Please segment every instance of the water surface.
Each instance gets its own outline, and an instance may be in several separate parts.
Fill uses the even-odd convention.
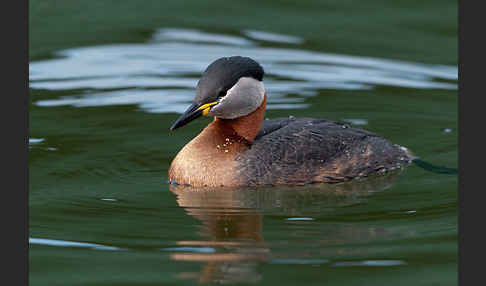
[[[209,63],[223,56],[241,55],[253,58],[262,64],[266,72],[265,79],[265,86],[269,96],[268,109],[297,109],[309,107],[306,98],[318,95],[318,90],[372,90],[377,86],[385,86],[422,89],[457,89],[457,68],[453,66],[420,64],[391,60],[316,52],[295,48],[283,48],[261,47],[257,40],[269,42],[281,42],[284,35],[276,35],[267,32],[255,31],[245,32],[240,36],[236,36],[202,32],[196,29],[158,29],[147,43],[133,44],[124,44],[78,48],[56,52],[60,58],[34,62],[29,67],[31,88],[60,91],[78,90],[82,92],[72,96],[36,101],[35,104],[41,106],[60,106],[69,105],[77,107],[136,104],[144,111],[156,113],[183,112],[193,99],[195,87],[201,73]],[[293,36],[291,43],[301,44],[304,40]],[[244,37],[257,35],[256,39],[248,39]]]
[[[424,160],[453,168],[457,166],[457,67],[445,65],[334,53],[308,48],[305,38],[260,30],[246,29],[226,33],[190,28],[165,28],[156,29],[143,41],[57,50],[53,58],[31,61],[29,76],[31,92],[29,153],[30,183],[29,205],[30,209],[29,269],[31,285],[192,285],[196,283],[232,283],[274,285],[455,285],[457,276],[457,175],[434,173],[413,165],[404,170],[377,177],[340,184],[301,187],[225,190],[175,187],[167,185],[167,171],[173,156],[209,121],[201,119],[176,132],[167,131],[171,124],[192,100],[196,83],[203,69],[216,58],[236,54],[250,56],[261,62],[266,71],[265,86],[269,95],[268,118],[291,115],[318,117],[344,122],[375,132],[396,143],[407,147]]]

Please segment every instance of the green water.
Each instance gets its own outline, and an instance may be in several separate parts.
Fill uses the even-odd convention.
[[[172,112],[150,112],[143,104],[78,106],[74,104],[41,105],[42,101],[58,102],[67,96],[83,99],[94,87],[71,88],[30,88],[29,133],[32,140],[29,149],[29,268],[31,285],[191,285],[195,283],[219,282],[272,285],[457,285],[457,175],[435,173],[413,165],[399,173],[373,179],[333,186],[237,190],[222,192],[169,189],[166,181],[169,164],[180,148],[209,122],[203,118],[173,133],[168,129],[179,114]],[[34,63],[55,57],[54,52],[71,48],[86,47],[105,52],[99,45],[145,45],[158,29],[165,27],[195,29],[214,34],[241,37],[243,29],[257,30],[294,36],[304,40],[300,45],[258,41],[258,47],[367,57],[427,64],[457,66],[457,1],[408,1],[404,3],[381,1],[246,1],[242,2],[210,1],[30,1],[30,62]],[[366,125],[359,125],[409,149],[423,160],[439,166],[457,168],[457,90],[442,88],[408,88],[386,84],[377,84],[368,89],[316,88],[314,96],[302,96],[297,92],[281,96],[292,105],[286,109],[275,108],[267,111],[266,117],[294,116],[319,117],[333,120],[366,119]],[[107,92],[126,89],[141,92],[137,87],[103,87],[94,91]],[[77,66],[58,66],[68,74],[78,72]],[[48,83],[55,86],[57,80],[43,79],[30,84]],[[270,73],[268,79],[277,82],[286,80]],[[302,108],[288,98],[296,98],[307,105]],[[198,74],[185,73],[179,78],[196,78]],[[434,83],[455,83],[439,77]],[[170,88],[148,88],[163,91]],[[175,76],[170,73],[160,78]]]

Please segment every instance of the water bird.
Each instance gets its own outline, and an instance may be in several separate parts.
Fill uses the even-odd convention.
[[[345,124],[324,119],[287,117],[288,118],[264,119],[267,97],[263,82],[264,70],[260,64],[249,57],[233,56],[217,59],[206,68],[197,84],[194,102],[187,109],[174,123],[170,129],[175,130],[202,116],[210,116],[214,118],[199,134],[181,149],[172,162],[168,174],[169,183],[189,185],[195,187],[232,187],[255,186],[300,185],[315,183],[335,183],[368,176],[405,166],[412,161],[412,156],[408,150],[366,130],[351,127]]]

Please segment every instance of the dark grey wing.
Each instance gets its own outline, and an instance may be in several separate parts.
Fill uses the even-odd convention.
[[[264,120],[261,127],[254,140],[256,141],[260,139],[261,137],[273,132],[285,126],[286,126],[296,118],[292,117],[289,117],[287,118],[278,118],[269,120],[269,119]]]
[[[240,174],[245,183],[250,185],[285,184],[302,184],[316,182],[337,182],[360,176],[364,176],[381,169],[390,167],[399,161],[399,156],[406,157],[405,152],[388,141],[368,131],[350,127],[346,125],[326,120],[307,118],[278,118],[280,119],[265,120],[259,133],[250,149],[244,152],[237,158]]]

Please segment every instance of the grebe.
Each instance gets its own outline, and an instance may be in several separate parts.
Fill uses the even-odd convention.
[[[176,120],[170,130],[174,130],[201,116],[211,116],[215,119],[197,136],[181,149],[171,163],[168,179],[170,183],[189,185],[195,187],[233,187],[271,185],[300,185],[314,183],[335,183],[366,176],[405,166],[413,160],[411,154],[404,148],[394,144],[370,132],[328,120],[309,118],[283,118],[264,120],[267,97],[263,82],[264,71],[260,64],[248,57],[234,56],[217,59],[207,67],[197,85],[194,103]]]

